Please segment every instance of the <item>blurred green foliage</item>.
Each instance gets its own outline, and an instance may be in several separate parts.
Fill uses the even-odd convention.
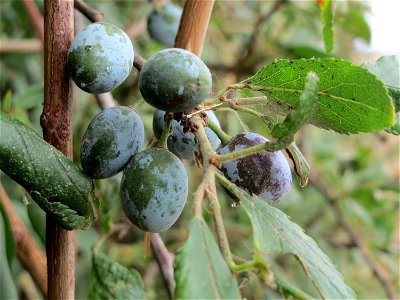
[[[374,133],[345,136],[307,126],[296,135],[298,144],[311,165],[312,171],[328,189],[322,192],[312,180],[306,188],[300,188],[295,181],[288,196],[277,205],[311,236],[338,267],[345,280],[356,292],[359,298],[387,299],[384,288],[365,259],[366,254],[384,273],[395,291],[399,289],[399,174],[399,139],[386,133]],[[204,47],[202,57],[213,73],[214,93],[227,85],[251,77],[261,66],[278,58],[327,57],[323,44],[319,7],[314,1],[286,1],[269,17],[263,20],[274,5],[273,1],[216,1]],[[100,217],[91,229],[80,233],[76,285],[76,298],[83,299],[89,295],[91,280],[91,248],[102,235],[111,234],[104,246],[107,256],[127,267],[134,267],[142,276],[148,297],[162,299],[168,296],[155,260],[151,255],[145,258],[143,251],[143,233],[128,222],[120,209],[119,194],[120,174],[112,178],[96,181],[96,194],[101,202]],[[41,53],[1,52],[0,57],[0,97],[2,110],[17,116],[37,132],[41,132],[39,121],[43,100],[43,61]],[[132,37],[136,51],[146,58],[163,47],[152,41],[142,25],[153,6],[149,1],[101,1],[89,0],[88,4],[105,13],[105,20],[125,29]],[[334,19],[335,44],[331,56],[354,60],[353,40],[358,39],[370,41],[370,31],[364,17],[369,8],[361,1],[336,1]],[[252,255],[251,225],[243,210],[232,206],[232,200],[221,191],[219,195],[226,228],[234,255],[250,259]],[[0,18],[0,38],[6,41],[37,37],[30,19],[21,1],[1,1]],[[44,249],[44,228],[40,218],[45,218],[30,204],[26,205],[27,193],[1,173],[1,181],[21,218],[34,238]],[[186,241],[190,221],[193,215],[192,196],[203,173],[191,163],[186,161],[190,183],[189,199],[182,215],[176,224],[161,236],[173,254]],[[74,92],[74,160],[79,167],[79,144],[87,125],[100,110],[93,95],[86,94],[76,88]],[[112,93],[114,97],[122,105],[135,105],[145,124],[146,144],[152,137],[152,108],[143,102],[137,88],[137,72],[133,71],[126,81]],[[295,259],[284,255],[274,258],[272,268],[278,275],[311,294],[316,291]],[[217,112],[222,128],[231,134],[249,130],[263,134],[267,131],[264,124],[244,114],[239,115],[231,112]],[[242,273],[239,280],[242,295],[249,299],[263,298],[272,299],[281,296],[266,288],[252,273]],[[11,265],[11,276],[21,298],[31,298],[30,289],[21,279],[26,273],[15,258]],[[343,220],[350,225],[362,244],[361,249],[344,225]],[[205,218],[213,230],[211,210],[206,206]],[[43,1],[35,1],[39,8],[43,13]],[[254,43],[248,44],[252,34],[256,36]],[[257,20],[263,21],[257,28],[253,27]],[[334,208],[331,200],[338,204]]]

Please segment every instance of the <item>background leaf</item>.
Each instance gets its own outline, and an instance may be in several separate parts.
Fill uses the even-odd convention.
[[[7,260],[9,265],[11,266],[11,264],[15,256],[15,242],[10,222],[9,221],[8,216],[5,211],[4,207],[1,201],[0,202],[0,214],[2,217],[3,234],[4,238],[6,255]]]
[[[103,254],[95,251],[92,258],[93,264],[93,273],[94,283],[88,299],[98,300],[96,299],[146,299],[146,296],[143,282],[139,273],[133,269],[128,269],[118,263],[113,261]]]
[[[204,220],[193,219],[189,236],[185,243],[180,250],[176,258],[176,268],[175,275],[176,285],[175,298],[180,299],[241,299],[236,280],[231,273],[221,254],[219,249],[207,225]]]
[[[349,32],[355,36],[360,38],[364,40],[365,42],[370,43],[371,37],[371,32],[368,23],[365,18],[362,12],[357,8],[350,8],[347,12],[341,13],[338,17],[338,13],[335,13],[335,23],[337,22],[345,31]]]
[[[0,169],[9,176],[26,189],[41,208],[52,215],[60,225],[67,229],[85,228],[92,223],[94,216],[94,210],[91,199],[92,183],[90,179],[67,158],[55,148],[50,145],[35,133],[17,120],[0,111],[0,123],[2,132],[1,136],[0,151]]]
[[[21,109],[32,109],[38,106],[38,104],[42,103],[44,96],[44,84],[42,83],[38,83],[40,84],[35,84],[31,85],[24,90],[20,93],[13,95],[12,101],[13,105]]]
[[[350,62],[333,58],[323,59],[279,60],[264,67],[253,76],[243,82],[245,86],[255,91],[262,91],[271,101],[276,103],[275,108],[271,106],[275,113],[282,114],[286,113],[293,109],[303,91],[305,78],[308,72],[315,72],[320,79],[318,95],[319,108],[311,121],[314,125],[346,134],[382,130],[394,124],[394,108],[387,91],[381,81],[365,69],[354,65]]]
[[[45,245],[46,235],[46,214],[39,206],[36,202],[32,201],[27,206],[27,211],[29,219],[31,223],[32,227],[37,234],[41,241],[43,245]]]
[[[388,132],[395,135],[400,135],[400,112],[399,114],[400,106],[400,65],[399,56],[395,55],[388,56],[381,56],[378,60],[365,63],[363,66],[370,70],[370,71],[381,79],[389,89],[389,93],[392,98],[397,112],[396,117],[396,121],[395,125],[388,128],[385,130]]]
[[[362,66],[368,69],[372,73],[379,77],[386,85],[398,88],[400,88],[400,73],[399,75],[400,66],[399,55],[390,55],[388,56],[383,56],[379,58],[379,59],[375,61],[371,61],[364,64]]]
[[[333,49],[333,32],[332,27],[333,13],[332,11],[333,9],[331,0],[322,0],[320,5],[322,22],[323,26],[323,34],[326,51],[329,52]]]

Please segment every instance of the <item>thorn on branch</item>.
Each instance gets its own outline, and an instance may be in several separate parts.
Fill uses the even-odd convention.
[[[222,167],[222,164],[218,159],[217,157],[211,157],[209,161],[209,162],[215,166],[219,169],[223,168]]]

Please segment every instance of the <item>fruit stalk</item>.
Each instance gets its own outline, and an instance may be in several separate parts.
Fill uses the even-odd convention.
[[[207,126],[215,133],[216,133],[219,138],[222,142],[222,144],[224,144],[228,142],[231,138],[231,136],[230,136],[223,131],[217,124],[210,119],[207,119]]]
[[[72,159],[72,92],[71,83],[67,71],[67,53],[74,36],[74,3],[70,0],[47,0],[45,4],[45,14],[44,18],[45,26],[44,69],[45,76],[44,81],[44,106],[41,121],[44,139],[58,149],[69,158]],[[48,284],[48,299],[73,299],[75,290],[75,232],[63,229],[47,214],[46,237]]]
[[[280,145],[279,143],[275,142],[268,142],[264,143],[253,146],[240,150],[239,150],[225,154],[219,155],[216,156],[216,159],[220,162],[224,162],[232,160],[250,155],[262,151],[274,152],[278,150],[280,150],[287,147],[291,142]]]
[[[158,141],[157,145],[162,148],[167,149],[167,141],[170,134],[171,127],[172,123],[173,120],[171,115],[166,115],[166,119],[164,128],[161,136]]]

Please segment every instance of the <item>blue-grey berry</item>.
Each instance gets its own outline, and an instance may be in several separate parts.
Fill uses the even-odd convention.
[[[120,85],[128,76],[132,69],[134,57],[134,51],[132,43],[126,33],[117,27],[111,24],[103,22],[90,24],[76,35],[70,47],[68,54],[68,69],[71,77],[78,87],[89,93],[98,94],[108,92]]]

